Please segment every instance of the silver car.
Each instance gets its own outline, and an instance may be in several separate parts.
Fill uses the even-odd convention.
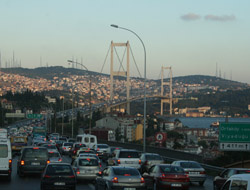
[[[185,172],[189,177],[190,178],[190,182],[198,182],[200,186],[204,186],[203,185],[206,179],[206,174],[205,170],[198,162],[194,161],[178,160],[180,161],[175,161],[171,164],[174,165],[179,166],[183,168]]]
[[[49,161],[52,163],[61,163],[62,161],[62,157],[58,151],[50,150],[48,150]]]
[[[140,174],[138,170],[132,167],[109,166],[103,170],[102,174],[98,174],[98,176],[96,179],[95,189],[97,190],[101,190],[105,189],[108,190],[113,189],[132,190],[142,190],[146,189],[146,187],[144,179]]]
[[[140,169],[141,165],[141,162],[139,154],[137,150],[127,149],[120,149],[122,150],[117,150],[116,154],[114,158],[114,165],[119,166],[129,167],[133,167],[137,169]]]
[[[74,161],[72,165],[73,170],[75,171],[77,176],[77,180],[95,180],[97,176],[97,173],[101,172],[101,168],[97,159],[93,157],[86,156],[84,157],[79,157],[75,160]]]

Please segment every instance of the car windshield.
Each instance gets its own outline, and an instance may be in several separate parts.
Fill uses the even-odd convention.
[[[45,147],[49,149],[56,149],[58,148],[54,145],[48,144],[43,144],[42,147]]]
[[[161,171],[165,173],[183,173],[184,175],[184,171],[181,167],[173,166],[160,166]]]
[[[87,147],[86,146],[85,144],[75,144],[75,148]]]
[[[71,167],[72,166],[66,165],[48,165],[46,172],[46,175],[67,175],[71,176],[74,175],[73,171]]]
[[[97,159],[85,158],[87,159],[79,159],[79,166],[98,166],[98,162]]]
[[[152,154],[153,155],[146,155],[145,158],[146,156],[146,160],[162,160],[161,156]]]
[[[126,176],[136,176],[140,175],[137,169],[127,168],[114,168],[113,171],[114,169],[114,173],[115,175]]]
[[[49,154],[49,158],[56,157],[60,157],[60,154],[57,152],[49,152],[48,156]]]
[[[45,158],[45,160],[48,156],[47,149],[41,148],[27,148],[29,149],[25,149],[23,152],[23,158]]]
[[[70,143],[64,143],[63,146],[72,146],[74,144]]]
[[[121,151],[119,157],[122,158],[139,158],[139,156],[138,152],[130,151]]]
[[[97,148],[108,148],[110,146],[106,145],[97,145]]]
[[[181,162],[180,165],[182,168],[202,168],[199,163],[195,162]]]

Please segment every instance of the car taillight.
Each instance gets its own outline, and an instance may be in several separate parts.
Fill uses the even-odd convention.
[[[76,152],[76,150],[74,150],[73,153],[74,155]]]
[[[52,177],[48,175],[44,175],[44,178],[49,178]]]
[[[139,160],[139,164],[141,164],[141,160]]]
[[[97,172],[101,175],[102,173],[102,171]]]
[[[145,181],[143,177],[140,178],[141,182],[141,183],[145,183]]]
[[[100,163],[99,165],[101,169],[102,165],[102,164]]]
[[[97,151],[101,150],[99,149],[101,148],[97,148]]]
[[[201,171],[200,174],[206,174],[206,172],[205,171]]]
[[[190,172],[186,172],[184,173],[188,175],[189,173]]]
[[[117,164],[120,164],[120,160],[117,160]]]
[[[166,178],[166,176],[163,172],[161,175],[161,178]]]
[[[47,164],[51,163],[50,162],[50,160],[47,160]]]
[[[68,177],[70,178],[75,178],[75,176],[73,175],[71,176]]]
[[[66,148],[67,147],[63,147],[64,151]]]
[[[77,168],[77,172],[75,173],[80,174],[79,168]]]
[[[62,158],[59,158],[58,161],[61,162],[62,160]]]
[[[39,149],[39,147],[33,147],[33,149]]]
[[[186,180],[184,181],[189,182],[190,180],[188,175],[184,175],[186,176]]]
[[[97,152],[96,156],[100,155],[98,154]]]
[[[114,183],[118,183],[118,179],[119,178],[115,177],[113,178],[112,179],[113,184]]]
[[[24,160],[21,160],[20,162],[20,166],[21,164],[22,166],[25,164]]]
[[[12,166],[12,161],[13,160],[9,159],[9,172],[11,170]]]

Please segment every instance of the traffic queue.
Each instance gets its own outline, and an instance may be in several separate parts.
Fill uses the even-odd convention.
[[[144,153],[137,150],[129,149],[125,149],[121,147],[116,147],[105,144],[98,144],[96,135],[83,134],[77,135],[75,139],[66,136],[62,136],[58,133],[53,133],[44,135],[36,133],[28,133],[27,136],[9,133],[6,129],[0,129],[0,176],[7,178],[10,182],[12,173],[12,153],[18,154],[17,163],[17,174],[20,178],[35,174],[41,175],[40,189],[76,189],[78,183],[92,182],[96,190],[109,189],[135,190],[146,189],[189,189],[191,183],[197,183],[202,187],[207,177],[205,169],[198,163],[194,161],[180,160],[170,163],[166,163],[163,157],[155,153]],[[219,189],[225,190],[232,186],[231,178],[222,181],[228,186],[221,184]],[[246,173],[250,170],[242,170],[242,173]],[[64,160],[66,157],[70,159],[70,162]],[[218,175],[215,180],[220,178]],[[216,188],[218,186],[216,181]]]

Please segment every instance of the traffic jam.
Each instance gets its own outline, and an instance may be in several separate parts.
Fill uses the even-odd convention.
[[[125,149],[121,147],[110,146],[106,144],[98,144],[98,140],[95,135],[85,134],[80,134],[73,138],[66,136],[62,136],[58,133],[47,134],[44,125],[33,127],[23,127],[18,130],[13,128],[5,129],[0,129],[0,172],[1,180],[11,182],[13,176],[17,176],[21,180],[32,179],[33,175],[39,176],[40,190],[51,189],[86,189],[84,188],[79,188],[79,184],[92,183],[92,189],[101,190],[113,189],[132,190],[153,189],[151,190],[164,189],[190,189],[193,183],[198,184],[198,187],[202,187],[207,178],[206,171],[199,163],[194,161],[180,160],[171,163],[167,163],[161,155],[154,153],[145,153],[132,149]],[[219,182],[215,182],[215,189],[230,189],[222,185],[227,183],[227,179],[218,178]],[[12,168],[14,160],[16,168]],[[248,173],[248,169],[241,172]]]

